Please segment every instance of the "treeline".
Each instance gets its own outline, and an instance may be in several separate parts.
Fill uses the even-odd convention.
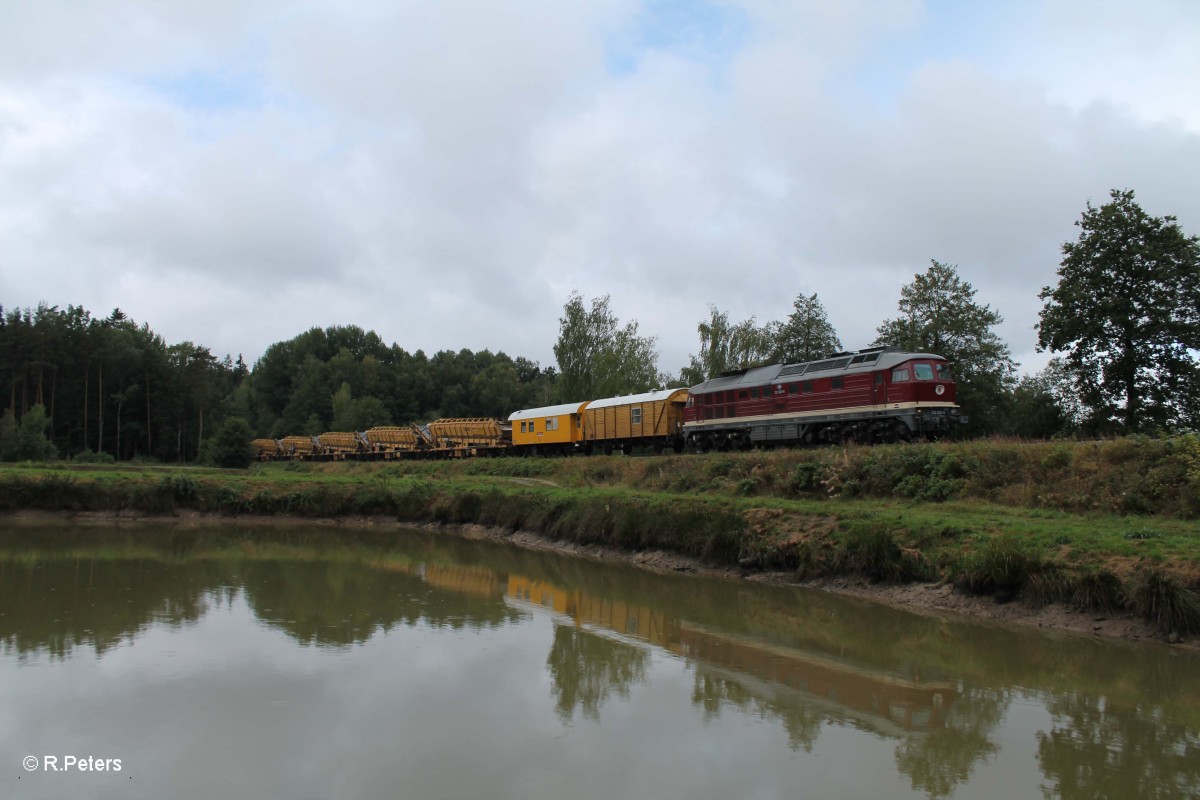
[[[252,435],[278,437],[428,420],[443,416],[506,416],[516,409],[557,401],[556,371],[525,359],[487,351],[443,351],[430,356],[384,343],[376,333],[354,326],[315,328],[269,348],[250,371],[241,358],[216,358],[208,348],[189,342],[169,345],[147,325],[134,322],[119,310],[99,319],[83,308],[40,305],[35,309],[0,310],[0,395],[7,409],[0,421],[0,461],[95,455],[123,460],[139,458],[168,462],[223,459],[211,452],[226,427],[235,445]]]
[[[145,323],[140,325],[116,308],[108,317],[94,317],[84,308],[40,305],[35,309],[0,309],[0,398],[6,409],[0,423],[0,457],[8,460],[94,452],[122,459],[145,457],[165,461],[192,461],[198,456],[206,435],[223,416],[222,406],[250,372],[242,360],[219,359],[206,347],[189,342],[169,345]]]
[[[269,347],[253,367],[191,342],[172,344],[117,309],[102,319],[77,306],[0,310],[0,460],[83,457],[236,463],[248,457],[243,446],[249,436],[307,435],[448,417],[504,417],[518,409],[699,383],[733,368],[821,358],[843,347],[816,293],[797,295],[788,318],[759,324],[753,317],[736,323],[715,305],[697,326],[699,350],[677,374],[660,372],[655,338],[640,335],[637,321],[621,324],[605,296],[588,301],[573,292],[564,306],[553,367],[491,351],[410,352],[354,325],[311,330]],[[943,355],[952,363],[962,408],[971,420],[963,435],[1007,434],[1031,438],[1169,432],[1200,429],[1200,241],[1184,235],[1174,218],[1145,215],[1129,191],[1112,191],[1110,202],[1084,211],[1079,241],[1064,244],[1057,287],[1044,287],[1038,346],[1054,354],[1046,370],[1020,379],[1008,346],[994,331],[1003,320],[950,265],[935,261],[900,291],[896,317],[880,322],[872,343]]]

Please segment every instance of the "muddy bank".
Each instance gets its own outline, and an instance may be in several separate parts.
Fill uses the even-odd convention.
[[[624,563],[651,571],[695,574],[805,588],[861,598],[925,615],[973,620],[996,624],[1103,637],[1156,645],[1168,644],[1167,638],[1147,621],[1128,611],[1096,613],[1057,603],[1038,606],[1022,600],[998,602],[992,597],[964,594],[945,581],[898,584],[876,583],[855,575],[797,581],[792,573],[709,566],[693,557],[658,549],[630,550],[551,539],[530,531],[516,531],[473,524],[406,523],[379,516],[349,516],[334,518],[314,518],[282,515],[233,517],[203,512],[180,512],[173,514],[149,514],[134,512],[67,512],[21,511],[0,514],[0,522],[29,526],[65,524],[107,526],[158,523],[197,528],[220,524],[274,528],[301,525],[393,529],[413,527],[468,538],[508,543],[520,547],[603,561]],[[1190,637],[1168,643],[1172,646],[1200,651],[1200,640]]]

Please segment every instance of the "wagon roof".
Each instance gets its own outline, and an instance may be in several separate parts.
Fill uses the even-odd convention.
[[[587,404],[587,410],[642,403],[667,401],[673,396],[681,392],[686,396],[688,390],[684,388],[673,388],[637,394],[614,397],[592,401]]]
[[[537,408],[520,410],[512,413],[508,418],[509,421],[543,417],[557,416],[580,413],[586,401],[576,402]]]
[[[944,357],[935,354],[905,351],[889,348],[876,348],[853,353],[847,353],[807,362],[767,365],[717,377],[693,387],[691,391],[697,393],[723,390],[746,386],[757,386],[778,382],[788,382],[846,375],[891,368],[903,362],[918,358],[945,361]]]

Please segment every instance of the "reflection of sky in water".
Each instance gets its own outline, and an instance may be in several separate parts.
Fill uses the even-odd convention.
[[[455,551],[437,550],[438,566],[393,552],[373,566],[351,561],[168,562],[161,567],[97,561],[89,579],[109,593],[81,594],[75,558],[40,563],[26,593],[10,579],[0,625],[0,709],[0,778],[10,797],[241,797],[654,798],[1035,797],[1083,764],[1097,779],[1062,795],[1089,799],[1111,784],[1132,797],[1179,779],[1173,797],[1188,797],[1198,771],[1162,755],[1170,747],[1197,747],[1196,733],[1176,722],[1150,723],[1127,700],[1144,695],[1152,708],[1159,696],[1130,694],[1130,679],[1146,674],[1147,691],[1174,684],[1167,697],[1189,697],[1195,674],[1153,651],[1051,641],[887,613],[873,607],[752,586],[645,574],[464,544]],[[96,775],[24,773],[19,762],[27,754],[121,757],[123,772]],[[1054,658],[1091,686],[1121,685],[1127,702],[1120,706],[1083,692],[1051,694]],[[1091,721],[1089,731],[1127,749],[1125,770],[1074,744],[1068,718]],[[88,643],[52,653],[36,643],[67,635],[86,641],[88,628],[137,631],[98,654]],[[870,636],[883,650],[844,639],[851,654],[788,642],[790,637],[834,640],[869,628],[878,613],[884,620]],[[903,724],[900,701],[921,712],[930,687],[949,687],[954,696],[925,717]],[[903,664],[925,650],[901,646],[908,640],[945,648],[941,655]],[[146,591],[134,602],[120,581],[138,574]],[[1048,653],[1050,660],[1021,671],[1028,654]],[[166,595],[175,606],[171,613],[149,613]],[[168,621],[187,617],[197,597],[200,618],[179,625]],[[1039,734],[1063,731],[1053,753]],[[781,628],[772,643],[758,637],[772,625]],[[879,709],[850,694],[882,697]],[[1122,785],[1122,777],[1149,775],[1142,784]],[[730,630],[743,617],[759,628]],[[8,578],[23,575],[10,560]]]

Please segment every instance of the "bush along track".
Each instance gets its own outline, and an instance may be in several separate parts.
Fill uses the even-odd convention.
[[[274,465],[245,472],[178,468],[16,467],[0,471],[0,511],[36,510],[162,515],[184,512],[324,518],[371,516],[412,523],[475,524],[585,545],[602,545],[627,551],[661,550],[696,558],[709,565],[788,573],[800,580],[858,574],[873,582],[943,581],[966,593],[1035,604],[1057,603],[1102,613],[1129,609],[1151,622],[1167,636],[1200,632],[1200,530],[1195,520],[1200,492],[1200,444],[1187,438],[1083,444],[972,443],[967,445],[731,454],[696,457],[559,459],[551,461],[512,459],[444,464],[328,465]],[[1155,515],[1118,514],[1104,489],[1138,493],[1140,509],[1155,495],[1174,493]]]

